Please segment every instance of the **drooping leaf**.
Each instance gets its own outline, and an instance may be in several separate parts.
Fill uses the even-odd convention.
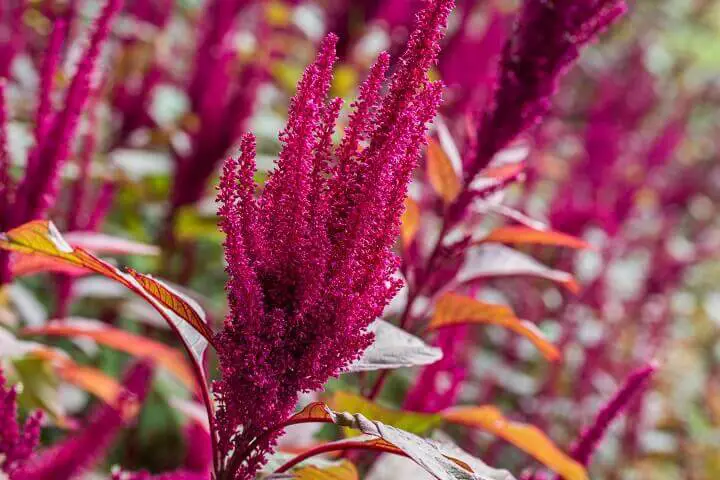
[[[336,391],[330,403],[333,409],[340,411],[349,411],[358,413],[391,426],[422,436],[441,424],[442,419],[439,415],[419,413],[407,411],[388,409],[361,396],[351,394],[341,391]],[[352,433],[346,430],[346,435]]]
[[[432,364],[442,358],[442,352],[439,348],[431,347],[415,336],[385,321],[378,319],[368,328],[375,334],[375,342],[366,349],[361,358],[349,366],[346,372],[353,372],[400,368]]]
[[[460,191],[461,187],[460,172],[456,170],[451,160],[437,141],[429,136],[427,151],[427,173],[429,181],[436,192],[446,203],[450,203],[456,198]]]
[[[199,305],[192,299],[161,281],[149,275],[143,274],[129,268],[128,273],[142,285],[143,289],[151,294],[151,296],[191,325],[206,339],[211,341],[213,334],[207,324],[205,313]]]
[[[441,412],[442,417],[448,422],[484,430],[509,442],[535,458],[546,466],[559,474],[566,480],[587,480],[588,476],[584,467],[566,454],[554,444],[552,440],[536,427],[507,420],[495,406],[464,407],[455,407]]]
[[[443,295],[437,302],[434,314],[428,326],[431,330],[464,323],[497,325],[508,329],[526,338],[535,345],[542,354],[549,360],[554,361],[560,359],[560,352],[551,342],[547,340],[534,324],[517,318],[512,310],[508,306],[485,303],[463,295],[449,293]]]
[[[63,320],[53,321],[42,327],[25,329],[21,332],[28,335],[42,335],[68,337],[80,337],[89,338],[100,344],[140,357],[148,357],[167,369],[191,391],[196,387],[191,367],[181,353],[162,343],[123,330],[117,329],[100,322],[87,319],[70,318]]]
[[[372,421],[360,414],[338,413],[333,411],[334,421],[337,425],[356,429],[371,437],[368,441],[386,451],[392,452],[392,446],[410,458],[436,478],[442,480],[513,480],[513,476],[503,470],[498,470],[485,465],[484,468],[478,468],[479,462],[474,468],[463,461],[444,453],[441,445],[436,442],[429,441],[413,434],[376,421]]]
[[[67,243],[52,222],[37,220],[25,224],[0,235],[0,248],[30,254],[44,255],[67,262],[68,264],[85,268],[117,281],[149,302],[165,319],[181,338],[197,365],[201,364],[202,356],[208,342],[212,343],[212,333],[205,321],[205,315],[201,308],[193,301],[152,277],[132,271],[126,273],[80,248],[74,248]]]
[[[405,201],[405,210],[403,213],[401,220],[401,237],[403,245],[407,246],[411,244],[417,233],[419,227],[420,217],[420,210],[418,205],[412,198],[408,196]]]
[[[549,268],[530,257],[522,253],[502,245],[494,244],[487,244],[474,247],[469,249],[464,263],[456,277],[458,283],[468,282],[476,279],[513,276],[528,276],[546,279],[557,283],[563,286],[573,293],[578,293],[580,288],[572,275],[566,272]]]
[[[481,240],[483,242],[494,242],[508,244],[517,244],[546,245],[582,249],[591,247],[588,243],[576,237],[559,232],[553,231],[543,231],[521,226],[505,226],[494,229],[491,233]]]

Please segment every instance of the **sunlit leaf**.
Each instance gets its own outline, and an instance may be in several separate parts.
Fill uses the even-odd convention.
[[[457,282],[462,283],[484,278],[492,278],[512,276],[528,276],[542,278],[555,282],[563,286],[573,293],[578,293],[580,288],[572,275],[566,272],[549,268],[530,257],[520,252],[499,244],[486,244],[469,249],[464,263],[456,277]]]
[[[461,186],[460,174],[456,170],[447,154],[444,152],[442,146],[431,137],[428,138],[427,157],[427,173],[429,181],[436,192],[447,203],[452,202],[460,192]]]
[[[341,411],[348,411],[362,414],[367,417],[409,432],[421,435],[425,434],[439,425],[443,421],[440,416],[432,414],[426,414],[406,411],[389,409],[379,405],[361,396],[351,394],[341,391],[336,391],[330,403],[333,409]],[[346,431],[346,434],[351,433]]]
[[[544,337],[534,324],[517,318],[512,310],[508,306],[484,303],[469,297],[450,293],[442,296],[437,302],[434,314],[428,326],[429,329],[436,329],[449,326],[468,323],[477,324],[489,324],[504,327],[526,338],[535,345],[546,358],[553,361],[559,359],[560,353],[556,347]]]
[[[403,213],[401,220],[401,237],[403,245],[407,246],[411,244],[419,228],[420,216],[420,210],[418,205],[412,198],[408,196],[405,201],[405,210]]]
[[[456,407],[440,412],[444,419],[449,422],[483,430],[504,439],[535,458],[546,466],[559,474],[566,480],[587,480],[588,476],[584,467],[566,454],[556,446],[552,440],[536,427],[507,420],[495,406],[470,407]]]
[[[82,319],[69,319],[61,321],[53,321],[42,327],[36,328],[28,328],[23,330],[23,334],[71,337],[80,337],[89,338],[102,345],[125,352],[135,356],[152,358],[157,364],[166,368],[189,389],[193,391],[196,386],[191,368],[181,353],[162,343],[122,330],[114,328],[97,321]]]
[[[212,342],[212,333],[205,322],[205,314],[195,302],[152,277],[132,271],[126,273],[80,248],[75,249],[68,244],[51,222],[38,220],[23,225],[0,235],[0,248],[31,254],[41,254],[65,261],[69,264],[83,267],[117,281],[149,302],[165,319],[181,338],[198,367],[198,371],[202,372],[202,356],[208,342]]]
[[[400,368],[432,364],[442,358],[442,350],[429,346],[419,338],[385,321],[378,319],[367,329],[375,334],[374,343],[366,349],[361,358],[348,367],[347,372],[353,372]]]
[[[483,242],[493,242],[509,244],[517,244],[546,245],[582,249],[591,247],[588,243],[576,237],[559,232],[553,231],[543,231],[537,230],[523,226],[505,226],[494,229],[491,233],[481,240]]]
[[[193,300],[160,280],[148,275],[129,269],[128,273],[140,283],[145,291],[149,292],[153,298],[157,299],[160,303],[189,323],[208,340],[212,339],[212,332],[207,324],[204,312],[200,306]]]

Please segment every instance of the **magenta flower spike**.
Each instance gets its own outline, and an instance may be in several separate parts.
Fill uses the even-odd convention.
[[[255,3],[251,0],[213,0],[208,4],[201,26],[203,33],[194,62],[192,77],[187,88],[192,110],[198,121],[198,130],[192,133],[192,144],[190,153],[177,156],[177,170],[171,192],[169,219],[171,223],[179,208],[196,203],[205,192],[208,181],[246,127],[254,109],[255,97],[265,70],[253,63],[244,66],[240,72],[236,72],[236,52],[230,40],[236,20],[242,11]]]
[[[360,355],[373,339],[364,329],[377,317],[400,285],[393,277],[399,263],[392,249],[397,236],[407,185],[425,139],[426,124],[433,118],[440,99],[441,85],[427,80],[427,72],[436,59],[440,39],[453,2],[449,0],[428,1],[417,17],[415,30],[384,97],[379,90],[389,61],[386,55],[381,56],[362,86],[344,138],[337,148],[333,146],[332,135],[340,107],[339,100],[326,101],[335,57],[336,36],[330,35],[322,42],[316,61],[305,70],[290,106],[287,126],[280,136],[283,146],[277,165],[259,199],[254,197],[254,137],[243,136],[240,155],[226,160],[219,188],[221,227],[226,234],[227,288],[231,312],[216,340],[223,378],[214,385],[219,407],[216,420],[222,456],[234,448],[245,460],[233,472],[238,479],[250,479],[263,463],[279,432],[271,430],[292,412],[300,392],[314,390]]]
[[[12,205],[14,201],[14,183],[10,173],[10,159],[7,135],[8,116],[6,98],[6,81],[0,78],[0,227],[5,231],[12,226],[9,220]],[[5,251],[0,251],[0,286],[10,282],[12,278],[9,262],[9,252]]]
[[[658,366],[654,361],[631,373],[617,392],[599,411],[593,423],[580,436],[571,449],[571,456],[584,466],[589,466],[594,453],[611,425],[645,389],[649,383]]]
[[[468,360],[464,353],[468,348],[468,340],[469,328],[465,326],[457,326],[444,329],[439,332],[434,342],[435,346],[441,348],[443,353],[442,359],[423,368],[414,384],[405,397],[403,408],[414,411],[430,413],[435,413],[455,405],[461,387],[467,376]]]
[[[23,26],[22,18],[26,8],[26,0],[5,0],[0,5],[0,37],[0,78],[6,78],[9,76],[12,63],[15,56],[22,48],[24,43]]]
[[[0,470],[14,478],[13,474],[30,456],[38,443],[40,434],[40,425],[43,415],[39,410],[30,414],[22,428],[17,421],[17,391],[15,387],[6,388],[6,379],[0,370]]]
[[[488,164],[496,153],[507,145],[520,134],[541,121],[549,112],[552,98],[556,92],[560,78],[577,60],[582,49],[626,11],[624,0],[561,0],[550,2],[542,0],[526,0],[523,4],[512,35],[505,44],[492,103],[482,116],[477,135],[477,151],[465,173],[466,185]]]
[[[76,135],[78,123],[91,94],[91,79],[103,45],[108,37],[111,23],[121,6],[123,0],[109,0],[96,21],[87,47],[69,87],[64,100],[64,108],[49,119],[39,117],[40,131],[47,129],[47,136],[36,139],[36,145],[29,155],[25,177],[18,187],[18,198],[22,200],[20,218],[16,219],[16,224],[42,217],[52,202],[57,192],[58,177],[60,169],[67,159],[74,139]],[[52,62],[57,65],[58,61],[47,56],[45,62]],[[46,122],[50,122],[47,127],[43,126]]]
[[[6,107],[4,85],[0,94],[3,106],[0,116],[0,177],[0,226],[5,230],[45,215],[57,195],[60,170],[67,160],[78,135],[78,124],[92,93],[91,79],[97,64],[101,50],[109,35],[110,25],[122,5],[122,0],[108,0],[96,21],[86,49],[78,64],[65,96],[63,109],[55,112],[51,100],[63,45],[67,35],[67,24],[65,19],[59,18],[54,23],[47,47],[47,51],[40,69],[40,90],[38,96],[35,131],[36,142],[29,154],[23,178],[14,186],[9,173],[9,159],[4,134],[9,119]],[[0,285],[11,281],[7,252],[0,253]],[[100,214],[105,214],[101,209],[95,209]]]

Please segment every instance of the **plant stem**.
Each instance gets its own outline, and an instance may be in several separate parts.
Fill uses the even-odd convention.
[[[405,453],[390,447],[379,445],[374,445],[361,441],[343,441],[317,446],[298,455],[281,466],[273,473],[282,473],[286,471],[310,457],[333,451],[343,451],[357,449],[385,452],[407,457]]]

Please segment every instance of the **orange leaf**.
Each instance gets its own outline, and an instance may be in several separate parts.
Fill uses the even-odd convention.
[[[508,306],[485,303],[466,296],[450,293],[442,296],[437,302],[434,314],[428,326],[429,330],[465,323],[498,325],[525,337],[536,346],[546,359],[553,361],[559,360],[560,356],[558,349],[544,337],[534,324],[517,318],[512,310]]]
[[[181,353],[162,343],[118,329],[108,326],[99,322],[70,320],[66,321],[53,321],[42,327],[23,329],[22,334],[89,338],[103,345],[140,357],[149,357],[172,373],[190,390],[194,390],[195,384],[192,370],[185,358]]]
[[[28,254],[42,255],[64,261],[69,265],[85,268],[115,280],[142,297],[152,305],[181,337],[196,362],[201,362],[202,353],[208,343],[213,344],[212,332],[204,320],[202,309],[193,302],[161,282],[149,276],[131,270],[125,273],[81,248],[73,248],[60,234],[52,222],[37,220],[25,224],[0,235],[0,248]],[[199,333],[205,340],[197,338],[195,332]],[[180,318],[174,318],[173,314]]]
[[[481,406],[477,407],[467,406],[465,407],[456,407],[440,412],[444,419],[449,422],[473,428],[478,428],[491,433],[513,444],[562,476],[565,480],[588,480],[588,475],[584,467],[557,447],[552,440],[536,427],[507,420],[495,406]]]
[[[441,146],[437,141],[430,137],[428,138],[427,157],[427,173],[429,181],[435,190],[443,199],[447,203],[452,202],[460,192],[461,184],[459,176],[452,164],[449,158],[443,150]]]
[[[312,402],[306,406],[300,411],[291,416],[286,422],[287,425],[299,423],[322,422],[333,423],[333,418],[332,413],[328,406],[323,402]]]
[[[128,269],[128,273],[140,283],[144,289],[165,306],[170,309],[190,324],[207,339],[211,342],[213,334],[206,322],[199,314],[199,308],[195,307],[189,303],[188,299],[184,298],[179,292],[175,291],[160,281],[148,275],[140,273],[132,269]]]
[[[401,238],[403,243],[406,247],[411,244],[419,228],[420,214],[420,210],[418,205],[412,198],[408,196],[405,201],[405,210],[402,215],[401,220]]]
[[[294,478],[298,480],[359,480],[359,475],[356,467],[350,461],[342,461],[341,463],[323,468],[312,465],[304,467],[293,470]]]
[[[588,243],[576,237],[559,232],[551,231],[542,231],[523,226],[506,226],[497,228],[491,232],[488,236],[482,239],[481,242],[493,242],[509,244],[528,244],[558,246],[578,249],[593,248]]]

